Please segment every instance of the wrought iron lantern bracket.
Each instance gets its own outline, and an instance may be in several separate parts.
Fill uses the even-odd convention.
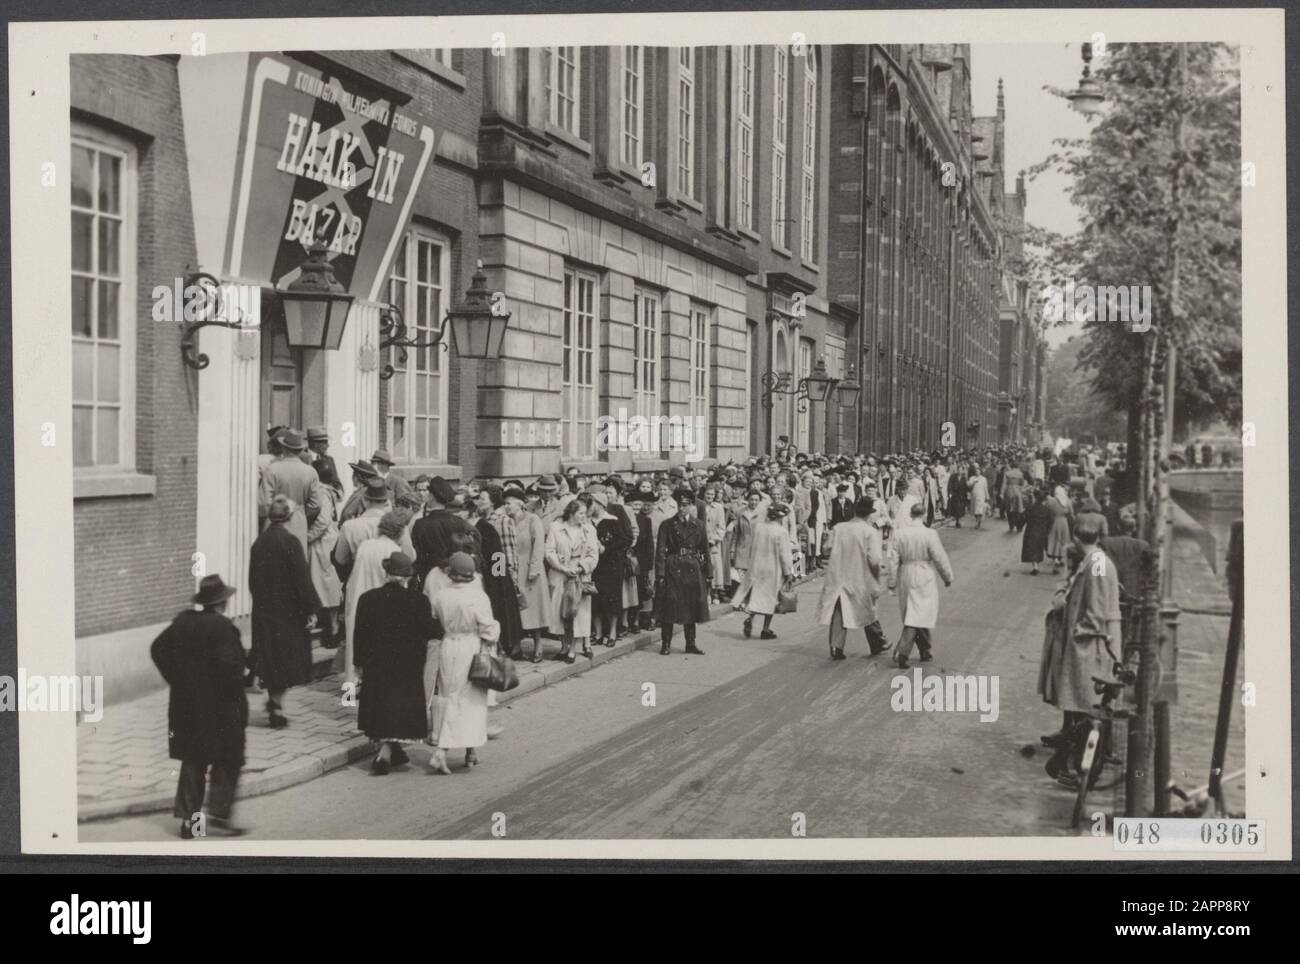
[[[435,336],[426,335],[410,336],[400,308],[394,304],[389,304],[380,311],[380,349],[394,348],[398,350],[398,357],[403,366],[408,359],[408,350],[415,349],[436,348],[444,352],[449,352],[449,346],[445,341],[450,315],[445,315]],[[391,363],[385,363],[378,377],[386,381],[394,377],[395,369]]]

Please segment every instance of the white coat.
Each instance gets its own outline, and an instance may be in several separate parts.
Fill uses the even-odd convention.
[[[950,563],[937,531],[920,525],[910,525],[895,530],[890,541],[890,587],[896,587],[904,626],[919,628],[934,628],[937,622],[939,597],[937,573],[946,582],[951,582],[953,575]]]
[[[882,542],[878,529],[865,519],[858,517],[840,524],[832,531],[830,555],[819,604],[818,623],[830,626],[836,604],[840,604],[843,623],[846,629],[864,628],[877,620],[876,605],[880,592],[878,577],[873,572],[879,573],[882,562]]]
[[[442,625],[444,635],[437,647],[436,693],[447,700],[439,732],[429,735],[440,749],[479,747],[487,743],[487,715],[490,691],[469,682],[469,670],[474,657],[484,645],[496,643],[500,632],[499,623],[493,618],[490,602],[480,583],[472,581],[464,583],[453,582],[436,591],[431,601],[432,614]]]
[[[747,569],[734,596],[733,608],[764,615],[774,614],[779,590],[786,579],[792,576],[792,558],[790,538],[784,520],[778,521],[768,520],[757,526],[753,536],[752,552]]]

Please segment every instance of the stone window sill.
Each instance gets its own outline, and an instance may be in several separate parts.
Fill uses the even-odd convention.
[[[156,496],[157,476],[132,472],[123,472],[112,474],[79,474],[74,477],[74,499],[115,498],[123,497]]]

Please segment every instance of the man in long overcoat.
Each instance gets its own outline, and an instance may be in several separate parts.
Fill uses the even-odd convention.
[[[181,762],[173,813],[181,820],[180,837],[193,839],[193,820],[202,811],[206,789],[208,802],[207,825],[221,835],[235,836],[246,832],[229,822],[236,786],[244,760],[248,707],[244,689],[244,652],[238,627],[224,615],[227,602],[236,589],[226,586],[218,574],[205,576],[191,602],[204,608],[182,610],[151,645],[151,657],[170,688],[168,710],[169,756]]]
[[[655,606],[661,629],[661,655],[670,654],[674,623],[683,623],[687,654],[705,655],[695,644],[696,623],[709,621],[709,586],[711,575],[707,530],[697,517],[693,490],[683,487],[675,492],[678,514],[660,525],[656,541],[655,574],[656,579]]]
[[[318,490],[321,484],[317,471],[306,460],[309,456],[307,444],[297,432],[287,430],[280,433],[276,440],[282,449],[281,454],[262,471],[259,489],[259,518],[265,522],[272,499],[278,496],[286,497],[295,507],[294,514],[287,524],[289,530],[299,541],[306,554],[308,547],[308,531],[320,510],[322,496]]]
[[[856,516],[833,529],[830,555],[819,605],[818,623],[829,627],[829,642],[832,659],[843,660],[847,630],[861,628],[865,632],[871,655],[879,655],[889,646],[877,617],[876,604],[879,596],[882,559],[882,542],[879,530],[869,521],[876,510],[876,499],[864,495],[855,505]]]
[[[249,587],[253,598],[251,621],[252,636],[251,669],[268,690],[267,709],[271,728],[288,726],[288,721],[281,713],[284,693],[289,687],[308,683],[311,678],[311,647],[309,631],[321,604],[312,583],[306,555],[300,543],[287,527],[296,507],[283,495],[272,500],[268,513],[269,526],[253,543],[250,553]]]

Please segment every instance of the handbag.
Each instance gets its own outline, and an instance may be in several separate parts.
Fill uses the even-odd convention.
[[[594,596],[598,594],[598,591],[593,580],[589,577],[583,577],[581,580],[581,594]]]
[[[479,687],[500,692],[506,692],[517,687],[519,682],[514,662],[507,657],[495,655],[481,650],[473,658],[468,677],[470,682]]]
[[[783,587],[778,591],[775,609],[775,614],[785,614],[797,612],[797,603],[798,597],[793,591]]]
[[[576,577],[568,577],[565,581],[559,608],[559,617],[565,621],[574,619],[578,613],[581,605],[582,597],[581,581]]]

